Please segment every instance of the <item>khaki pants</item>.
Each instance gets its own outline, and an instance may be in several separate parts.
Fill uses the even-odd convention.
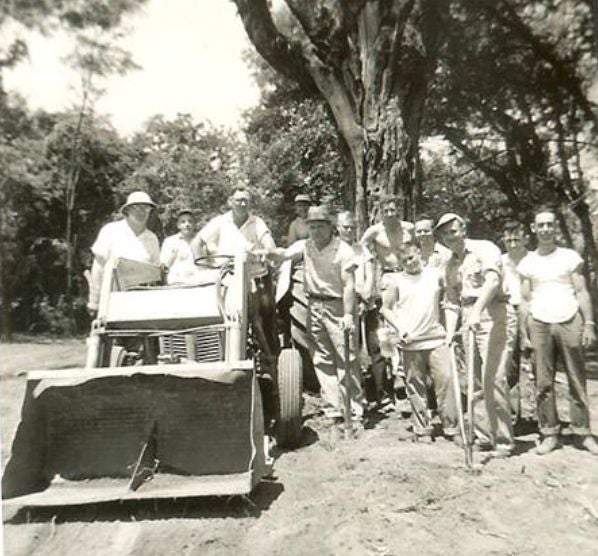
[[[344,382],[344,376],[347,365],[344,355],[344,335],[341,324],[343,313],[343,305],[342,300],[331,300],[321,301],[311,298],[308,302],[307,330],[314,343],[314,352],[312,356],[316,375],[320,384],[322,397],[326,403],[342,412],[345,393]],[[363,398],[358,366],[355,357],[354,342],[352,346],[349,364],[350,372],[350,395],[352,412],[359,417],[363,415]]]
[[[511,363],[513,346],[507,340],[507,310],[506,303],[494,301],[481,314],[481,328],[475,332],[475,346],[469,345],[469,333],[465,339],[466,362],[469,357],[470,349],[474,350],[475,375],[481,386],[481,391],[477,393],[474,403],[474,410],[477,430],[483,438],[489,440],[494,447],[499,446],[513,449],[514,439],[511,417],[507,376]],[[463,309],[463,322],[467,321],[472,306],[465,305]]]

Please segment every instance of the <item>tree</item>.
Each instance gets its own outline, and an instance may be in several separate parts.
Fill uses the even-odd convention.
[[[336,0],[319,0],[312,2],[293,0],[234,0],[248,35],[257,50],[274,69],[297,81],[308,90],[316,90],[327,102],[343,142],[344,152],[350,161],[353,177],[346,189],[344,202],[347,207],[356,206],[360,228],[367,224],[368,196],[380,190],[405,193],[409,212],[412,207],[417,152],[422,114],[429,85],[434,75],[438,53],[446,34],[450,1],[446,0],[358,0],[347,2]]]

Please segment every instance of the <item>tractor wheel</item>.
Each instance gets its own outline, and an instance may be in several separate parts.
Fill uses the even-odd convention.
[[[278,384],[280,413],[277,425],[277,444],[283,448],[295,448],[300,444],[302,432],[302,403],[303,371],[301,355],[297,349],[291,348],[284,348],[278,358]]]

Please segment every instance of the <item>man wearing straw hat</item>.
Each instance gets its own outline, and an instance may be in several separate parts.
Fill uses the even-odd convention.
[[[160,252],[159,241],[156,235],[147,228],[147,223],[151,212],[156,206],[148,194],[142,191],[134,191],[128,195],[127,200],[120,210],[124,218],[115,222],[111,222],[103,226],[91,249],[94,257],[89,283],[89,291],[88,310],[94,317],[97,312],[104,268],[108,261],[120,257],[142,262],[160,264]]]
[[[490,241],[466,238],[466,227],[463,218],[454,213],[445,213],[438,221],[435,228],[445,246],[453,252],[446,266],[445,317],[449,342],[454,337],[460,311],[464,327],[475,332],[474,343],[465,341],[466,352],[473,350],[478,373],[481,377],[484,411],[475,412],[479,449],[492,450],[492,457],[510,457],[515,446],[511,420],[507,376],[512,354],[507,341],[507,306],[508,297],[505,293],[503,284],[504,278],[500,249]]]

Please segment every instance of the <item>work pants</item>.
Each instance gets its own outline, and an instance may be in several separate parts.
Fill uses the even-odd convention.
[[[445,436],[451,436],[457,434],[458,419],[454,389],[452,385],[452,380],[450,364],[450,352],[445,343],[433,349],[413,350],[403,350],[403,361],[409,386],[408,393],[412,406],[412,416],[415,435],[430,435],[432,431],[431,415],[428,398],[429,390],[429,381],[432,380],[436,396],[438,410],[442,423]]]
[[[565,368],[569,384],[571,429],[574,434],[583,435],[590,435],[590,419],[588,399],[586,387],[586,374],[582,341],[583,319],[578,312],[571,320],[561,323],[548,324],[534,319],[530,319],[530,338],[535,353],[537,380],[537,407],[540,432],[546,436],[559,434],[560,426],[557,410],[554,383],[556,368],[556,356],[558,351],[561,355]]]
[[[368,401],[374,401],[379,402],[385,397],[385,391],[391,391],[392,385],[386,375],[387,371],[387,360],[381,353],[378,336],[378,330],[380,326],[379,302],[375,307],[369,310],[365,311],[361,318],[363,319],[365,335],[362,339],[365,343],[366,348],[369,359],[369,370],[371,374],[371,382],[373,382],[371,390],[366,387],[366,394],[368,391]]]
[[[481,384],[481,391],[474,397],[474,412],[477,430],[482,438],[489,441],[493,447],[501,447],[509,449],[514,448],[514,438],[511,418],[508,392],[507,375],[511,363],[512,353],[512,348],[507,341],[507,308],[504,302],[495,301],[482,311],[480,328],[475,332],[475,345],[470,345],[468,332],[465,338],[465,349],[466,361],[469,361],[470,350],[474,350],[475,377]],[[463,308],[463,322],[467,322],[472,306],[467,304]]]
[[[354,342],[352,338],[349,361],[345,361],[344,346],[344,333],[341,324],[344,312],[342,300],[318,300],[312,298],[308,299],[308,309],[307,330],[314,343],[313,363],[316,375],[320,384],[322,397],[324,401],[335,409],[342,410],[345,394],[344,377],[345,371],[349,366],[350,372],[350,393],[351,407],[353,414],[359,417],[363,416],[363,399],[358,366],[355,356]]]

